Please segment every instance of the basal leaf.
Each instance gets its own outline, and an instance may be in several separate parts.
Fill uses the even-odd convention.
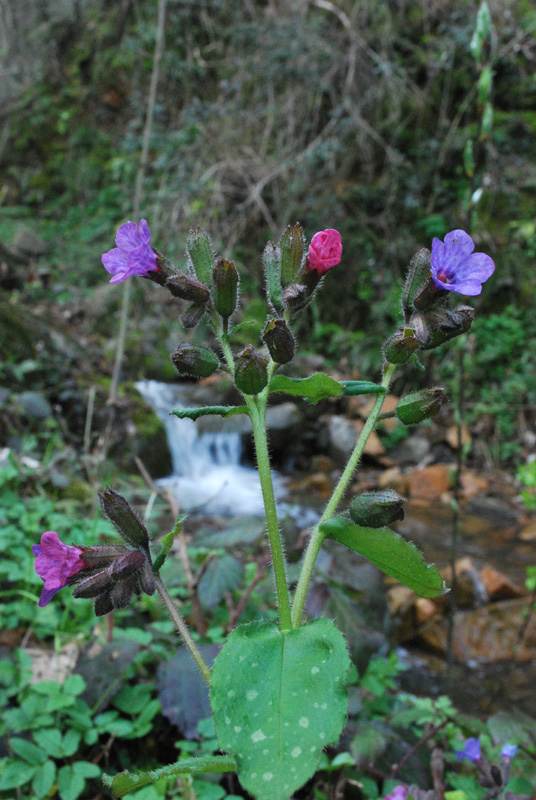
[[[243,581],[244,569],[243,564],[236,558],[227,553],[219,557],[217,556],[211,560],[199,583],[199,599],[203,608],[208,609],[214,608],[223,598],[226,593],[234,591],[239,588]]]
[[[171,411],[170,413],[181,419],[187,418],[195,421],[202,416],[213,415],[217,415],[224,418],[241,414],[248,414],[248,410],[246,406],[208,406],[210,407],[190,408],[178,408]]]
[[[314,403],[330,397],[338,397],[342,395],[344,390],[343,385],[334,379],[327,375],[322,373],[317,373],[309,377],[301,379],[291,378],[284,375],[275,375],[270,382],[270,392],[283,392],[289,395],[303,397]]]
[[[344,683],[350,662],[344,638],[333,623],[326,619],[318,619],[305,626],[284,633],[272,622],[257,622],[237,628],[229,636],[213,667],[210,694],[217,736],[221,748],[236,758],[238,776],[244,788],[258,800],[286,800],[315,773],[324,746],[338,740],[346,717],[348,700]]]
[[[236,764],[233,758],[226,756],[205,756],[198,758],[188,759],[147,772],[133,773],[125,771],[114,776],[103,774],[103,784],[111,789],[114,798],[123,797],[129,792],[155,782],[164,776],[184,774],[217,773],[236,771]]]
[[[323,523],[320,529],[325,536],[344,545],[366,557],[383,571],[407,586],[423,597],[433,597],[446,593],[445,584],[435,565],[427,565],[421,553],[415,545],[388,528],[369,528],[359,526],[346,517],[338,516],[330,519]]]

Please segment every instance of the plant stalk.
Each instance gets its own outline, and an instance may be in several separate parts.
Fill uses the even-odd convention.
[[[172,599],[162,581],[159,575],[154,575],[157,589],[172,619],[190,652],[195,662],[207,683],[210,687],[211,673],[210,669],[204,660],[198,648],[190,635],[188,628],[184,620],[178,611]]]
[[[286,567],[280,531],[279,526],[270,465],[266,429],[266,406],[268,393],[267,389],[255,398],[249,396],[245,396],[246,403],[249,409],[252,422],[257,463],[265,509],[268,535],[274,572],[281,631],[288,631],[292,629],[289,592],[286,574]]]
[[[314,566],[321,546],[325,537],[320,530],[321,524],[332,516],[341,500],[353,475],[365,447],[370,434],[378,420],[387,392],[378,394],[372,410],[359,436],[354,449],[346,466],[320,520],[314,528],[306,551],[292,606],[292,621],[293,627],[298,627],[301,622],[307,594]],[[381,385],[387,390],[396,367],[391,364],[386,364]]]

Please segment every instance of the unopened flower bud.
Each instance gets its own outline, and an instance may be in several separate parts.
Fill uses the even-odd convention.
[[[425,347],[429,343],[431,336],[430,330],[427,324],[426,320],[422,314],[414,314],[411,319],[411,324],[414,330],[414,334],[421,348]]]
[[[304,260],[305,238],[301,226],[297,222],[294,227],[288,226],[281,238],[279,244],[281,255],[281,283],[284,288],[296,279],[302,268]]]
[[[404,518],[404,498],[392,489],[386,489],[379,491],[365,492],[359,495],[353,500],[349,510],[352,520],[356,523],[365,527],[378,528]]]
[[[425,316],[427,326],[430,332],[430,336],[427,342],[421,345],[423,349],[428,350],[432,349],[449,340],[469,331],[474,320],[475,312],[471,306],[460,306],[453,310],[446,308],[442,308],[429,311]]]
[[[244,394],[251,395],[255,395],[261,392],[266,386],[268,382],[268,361],[263,357],[249,344],[238,356],[235,363],[235,384],[240,391]]]
[[[190,329],[195,327],[200,321],[206,310],[206,304],[193,304],[180,316],[181,323],[185,329]]]
[[[448,296],[448,290],[438,288],[430,276],[414,297],[413,302],[415,309],[422,311],[426,311],[444,301]]]
[[[218,313],[225,319],[231,316],[236,309],[239,278],[238,272],[233,262],[218,257],[215,262],[212,271],[212,279],[213,299],[214,305]]]
[[[282,295],[282,302],[285,309],[293,316],[301,310],[307,305],[309,299],[307,293],[306,287],[302,284],[292,283],[283,290]],[[318,275],[318,273],[310,273],[314,274]]]
[[[396,415],[403,424],[408,425],[412,425],[420,422],[437,414],[442,406],[449,401],[442,388],[432,388],[418,391],[405,396],[398,403],[395,411]]]
[[[184,274],[179,274],[167,279],[165,286],[173,296],[198,304],[205,304],[210,298],[210,293],[207,287],[198,281]]]
[[[142,548],[149,553],[149,538],[147,530],[127,501],[119,494],[109,487],[106,487],[104,492],[98,494],[99,499],[102,512],[112,523],[122,538],[129,544],[137,548]]]
[[[268,321],[263,333],[263,339],[268,349],[273,360],[279,364],[284,364],[290,362],[294,356],[295,348],[295,341],[292,333],[284,320],[280,319],[274,320],[273,319]]]
[[[411,315],[414,300],[420,289],[430,276],[431,264],[431,254],[428,249],[423,248],[414,255],[410,262],[406,278],[402,292],[402,305],[407,321]]]
[[[281,252],[279,247],[272,242],[268,242],[264,250],[262,260],[265,277],[266,293],[268,301],[272,309],[277,313],[281,313],[283,309],[282,304],[281,273]]]
[[[184,343],[179,345],[171,356],[172,361],[179,374],[197,378],[206,378],[213,374],[219,367],[219,361],[215,353],[211,350],[207,348],[187,343]]]
[[[413,328],[400,328],[386,341],[383,348],[384,356],[389,363],[396,364],[402,364],[406,362],[419,346],[419,343],[416,337]]]
[[[214,258],[208,234],[199,227],[195,229],[191,229],[186,243],[188,252],[198,279],[205,285],[209,285],[211,278],[212,267],[214,263]]]

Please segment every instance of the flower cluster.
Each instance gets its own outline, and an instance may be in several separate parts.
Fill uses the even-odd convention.
[[[44,580],[44,585],[39,602],[39,607],[45,607],[59,590],[75,582],[77,573],[90,565],[83,559],[84,549],[64,544],[59,538],[57,532],[49,531],[42,534],[40,545],[32,545],[33,554],[36,558],[35,565],[36,572]]]

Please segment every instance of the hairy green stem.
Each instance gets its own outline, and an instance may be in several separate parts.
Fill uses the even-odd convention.
[[[386,393],[377,395],[373,408],[359,436],[354,449],[346,466],[320,520],[313,530],[304,558],[292,606],[292,624],[294,628],[300,625],[306,598],[314,566],[320,549],[325,537],[320,530],[321,524],[332,516],[341,500],[353,475],[370,435],[379,417]],[[385,368],[381,385],[387,390],[396,366],[388,363]]]
[[[208,686],[210,686],[211,674],[210,669],[204,660],[198,648],[192,638],[185,622],[176,607],[172,599],[162,581],[159,575],[154,575],[157,589],[174,623],[183,639]]]
[[[289,593],[286,574],[286,567],[278,519],[271,472],[267,440],[266,425],[266,407],[268,392],[266,388],[262,393],[255,397],[245,396],[246,401],[252,422],[255,448],[266,517],[268,535],[274,572],[277,598],[278,603],[281,629],[286,632],[292,628]]]

